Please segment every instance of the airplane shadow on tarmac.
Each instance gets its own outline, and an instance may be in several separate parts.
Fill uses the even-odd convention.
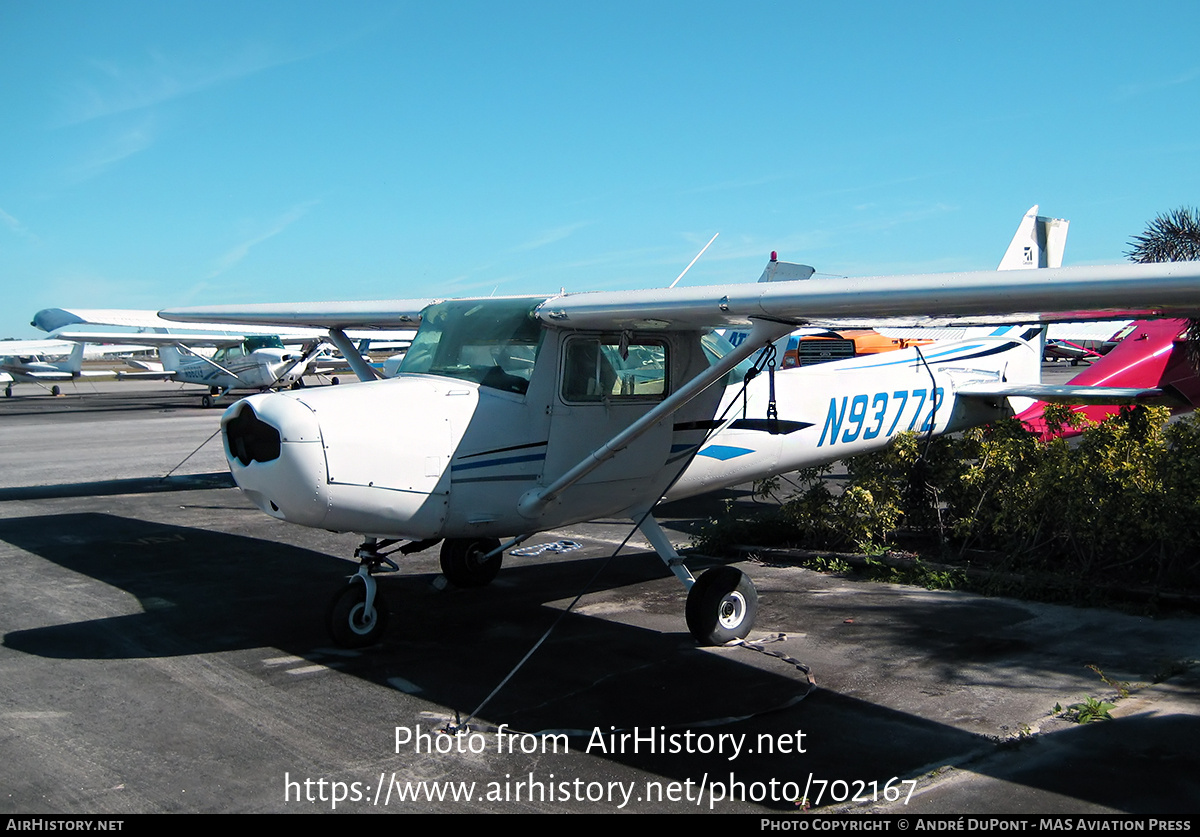
[[[327,665],[377,685],[407,691],[465,717],[475,709],[537,640],[604,558],[506,566],[495,589],[437,591],[431,584],[436,572],[382,576],[380,585],[389,602],[390,626],[382,644],[351,655],[331,656],[323,622],[326,603],[354,566],[324,553],[272,541],[98,513],[80,513],[0,520],[0,540],[137,597],[144,612],[10,632],[2,638],[4,647],[43,658],[93,660],[195,655],[268,647]],[[763,753],[731,760],[727,753],[655,754],[592,750],[592,754],[677,780],[804,783],[806,777],[870,781],[918,776],[932,766],[970,761],[970,770],[995,770],[997,776],[1086,801],[1159,816],[1178,807],[1196,782],[1181,779],[1187,787],[1158,786],[1133,799],[1100,782],[1078,782],[1063,769],[1038,770],[995,760],[998,745],[990,738],[826,689],[810,690],[805,675],[782,661],[742,649],[702,650],[685,631],[666,633],[572,612],[480,715],[482,724],[530,732],[573,730],[572,752],[584,751],[591,731],[661,730],[745,734],[750,747],[764,734],[778,742],[802,729],[808,734],[809,753]],[[626,555],[606,568],[598,589],[609,591],[661,580],[666,571],[653,553]],[[1198,740],[1200,719],[1137,717],[1120,721],[1132,733]],[[682,614],[683,589],[647,596],[642,611]],[[1053,735],[1060,750],[1076,741],[1085,755],[1095,730],[1081,728]],[[954,658],[945,636],[914,629],[912,643],[928,642]],[[1128,784],[1128,771],[1122,768],[1114,782]],[[788,800],[773,807],[795,810]]]

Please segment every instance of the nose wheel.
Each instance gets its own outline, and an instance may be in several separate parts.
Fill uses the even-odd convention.
[[[382,638],[387,626],[388,608],[373,576],[382,572],[396,572],[400,568],[380,549],[395,544],[394,540],[380,542],[374,538],[368,538],[356,549],[355,556],[361,561],[358,571],[332,598],[327,609],[326,622],[330,637],[336,645],[346,648],[359,648],[374,644]],[[423,548],[430,544],[423,542],[400,547],[399,551]]]
[[[751,580],[738,569],[728,566],[711,568],[698,578],[689,592],[686,604],[686,621],[691,633],[702,645],[721,645],[732,640],[745,638],[753,626],[757,611],[757,593]]]
[[[369,585],[362,580],[364,576],[355,576],[351,581],[335,594],[330,603],[327,614],[327,624],[331,638],[339,647],[350,648],[363,647],[377,643],[387,629],[387,606],[374,581],[368,575]]]

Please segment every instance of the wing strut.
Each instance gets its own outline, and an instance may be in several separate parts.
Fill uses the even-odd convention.
[[[549,485],[525,493],[518,503],[518,511],[522,516],[532,519],[540,515],[549,503],[566,489],[590,473],[630,444],[661,420],[675,412],[723,377],[746,358],[794,329],[794,324],[756,319],[746,340],[712,366],[686,383],[678,390],[615,436]]]
[[[360,381],[367,382],[379,379],[376,372],[369,364],[365,362],[353,343],[341,328],[331,327],[329,333],[331,341],[346,360]]]

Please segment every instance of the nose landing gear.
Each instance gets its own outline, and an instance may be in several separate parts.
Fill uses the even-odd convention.
[[[380,542],[373,538],[368,538],[356,549],[355,556],[361,560],[358,571],[332,598],[327,610],[327,627],[331,638],[337,646],[347,648],[359,648],[374,644],[382,638],[387,626],[388,608],[373,576],[378,573],[399,571],[399,566],[379,550],[397,542],[393,540]]]
[[[333,596],[327,614],[327,622],[330,635],[336,645],[346,648],[364,647],[378,642],[386,630],[388,613],[386,602],[378,590],[375,580],[368,574],[361,572]]]

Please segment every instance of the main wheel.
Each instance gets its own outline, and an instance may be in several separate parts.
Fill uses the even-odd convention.
[[[734,567],[724,566],[709,569],[697,579],[688,594],[686,605],[686,621],[692,635],[703,645],[718,645],[747,636],[754,624],[757,610],[757,593],[749,577]]]
[[[361,581],[354,580],[337,592],[331,600],[327,614],[327,624],[331,638],[337,646],[347,648],[364,647],[378,642],[386,629],[388,611],[380,590],[376,589],[371,615],[365,615],[366,588]]]
[[[61,389],[58,385],[54,385],[51,389],[51,394],[54,396],[59,396],[61,393]]]
[[[5,396],[8,397],[12,397],[12,389],[11,385],[7,385],[5,389]]]
[[[447,539],[443,544],[440,555],[440,561],[443,575],[455,586],[467,588],[486,586],[497,576],[502,563],[503,554],[499,552],[485,560],[486,555],[500,546],[500,540],[487,538],[471,539]]]
[[[202,408],[211,408],[213,405],[213,399],[211,395],[206,394],[202,396]]]

